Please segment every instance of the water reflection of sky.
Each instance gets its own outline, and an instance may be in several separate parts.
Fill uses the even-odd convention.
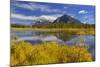
[[[12,31],[11,33],[11,37],[13,40],[13,37],[18,36],[18,40],[16,41],[26,41],[32,43],[33,45],[36,44],[50,41],[54,41],[60,43],[64,43],[71,46],[72,45],[76,45],[78,43],[83,43],[89,46],[89,49],[88,50],[92,53],[93,59],[95,56],[95,36],[79,36],[77,35],[73,36],[75,35],[70,35],[62,37],[58,36],[58,37],[54,35],[49,34],[47,33],[46,35],[46,32],[42,32],[32,31]],[[63,40],[67,39],[66,40],[66,41]]]
[[[69,44],[75,44],[79,42],[85,43],[89,45],[91,45],[95,44],[95,37],[93,36],[80,36],[76,37],[66,42]]]

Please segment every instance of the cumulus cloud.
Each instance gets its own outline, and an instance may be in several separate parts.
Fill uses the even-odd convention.
[[[87,14],[88,12],[84,10],[81,10],[77,13],[82,14]]]

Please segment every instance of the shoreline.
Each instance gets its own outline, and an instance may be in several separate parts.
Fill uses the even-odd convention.
[[[78,29],[80,28],[73,28],[75,29],[71,28],[11,28],[11,31],[28,31],[26,30],[31,31],[35,31],[39,32],[37,31],[44,32],[58,32],[59,33],[60,32],[68,34],[74,34],[77,35],[75,34],[80,35],[94,35],[95,37],[95,29],[94,28],[90,28],[86,29],[84,28]]]

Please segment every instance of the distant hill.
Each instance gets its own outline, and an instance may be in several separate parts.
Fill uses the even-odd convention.
[[[54,23],[64,23],[71,24],[69,23],[73,24],[71,23],[78,24],[83,24],[77,19],[75,19],[75,18],[68,15],[64,15],[60,17],[58,17],[55,21],[54,19]]]
[[[85,24],[80,21],[77,19],[68,15],[62,15],[62,16],[57,18],[57,19],[53,21],[52,22],[50,18],[50,21],[48,18],[44,17],[43,16],[40,20],[40,18],[38,19],[33,23],[19,23],[21,24],[16,23],[12,24],[11,22],[11,27],[27,27],[40,28],[88,28],[95,27],[95,24]]]

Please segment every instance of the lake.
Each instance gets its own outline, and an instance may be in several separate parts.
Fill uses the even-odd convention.
[[[46,42],[55,41],[53,42],[63,43],[69,45],[69,46],[74,45],[80,43],[82,43],[90,47],[88,48],[89,52],[91,52],[94,59],[95,57],[95,36],[89,35],[80,35],[82,36],[78,35],[68,35],[61,32],[57,33],[59,32],[54,32],[50,31],[52,32],[42,31],[30,31],[32,30],[29,31],[25,30],[27,31],[23,30],[25,31],[11,31],[11,40],[15,40],[17,42],[24,41],[32,43],[33,45],[36,44]]]

